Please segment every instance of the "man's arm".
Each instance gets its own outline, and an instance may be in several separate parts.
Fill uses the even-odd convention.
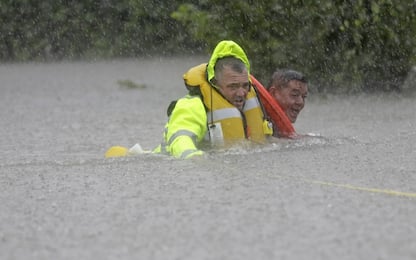
[[[184,159],[203,154],[203,152],[197,148],[197,144],[202,140],[206,133],[207,129],[206,122],[207,122],[206,111],[202,101],[199,96],[188,96],[185,97],[178,100],[170,116],[166,134],[166,142],[169,153],[175,157]]]

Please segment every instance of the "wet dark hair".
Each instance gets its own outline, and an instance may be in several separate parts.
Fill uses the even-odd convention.
[[[277,69],[273,74],[267,86],[267,90],[268,89],[272,86],[274,86],[282,88],[286,87],[289,82],[293,80],[296,80],[302,82],[306,84],[308,83],[306,76],[304,75],[300,72],[294,70],[286,69]]]
[[[241,73],[245,70],[247,70],[245,63],[239,59],[235,57],[229,56],[231,57],[225,57],[217,60],[217,61],[214,67],[214,71],[215,75],[214,79],[218,79],[218,77],[222,72],[225,67],[231,67],[232,70],[236,72]]]

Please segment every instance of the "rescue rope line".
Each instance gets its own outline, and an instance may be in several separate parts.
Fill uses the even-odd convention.
[[[387,189],[382,189],[366,187],[352,185],[350,184],[346,184],[331,182],[316,180],[309,179],[300,177],[278,175],[277,178],[294,179],[305,182],[305,183],[316,184],[323,186],[326,186],[342,188],[351,190],[364,191],[364,192],[377,193],[393,196],[405,197],[412,198],[416,198],[416,193],[412,192],[404,192],[395,190]]]
[[[303,181],[315,184],[337,187],[354,190],[364,191],[374,193],[380,193],[388,195],[397,196],[407,197],[412,198],[416,198],[416,193],[408,192],[403,192],[394,190],[386,189],[371,188],[365,187],[356,186],[348,184],[341,184],[337,183],[329,182],[314,180],[302,179]]]
[[[327,181],[316,180],[300,177],[284,175],[275,175],[272,177],[277,178],[300,181],[311,184],[315,184],[323,186],[335,187],[340,188],[351,190],[382,194],[391,196],[411,198],[416,198],[416,192],[404,192],[395,190],[387,189],[383,189],[367,187],[351,185],[352,184],[346,184],[338,183]],[[230,172],[238,172],[236,168],[226,167]]]

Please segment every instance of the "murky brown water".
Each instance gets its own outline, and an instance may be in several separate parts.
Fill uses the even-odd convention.
[[[259,148],[242,147],[211,153],[206,161],[179,161],[168,157],[149,155],[118,159],[104,159],[104,151],[112,145],[131,146],[137,142],[149,150],[159,143],[166,118],[165,111],[168,103],[186,93],[180,76],[188,67],[205,61],[204,56],[186,59],[176,58],[47,64],[0,64],[0,158],[0,259],[415,259],[416,255],[416,112],[416,101],[414,97],[382,96],[335,97],[311,97],[296,124],[297,132],[322,135],[298,140],[285,140]],[[140,89],[121,88],[116,81],[128,79],[147,87]]]

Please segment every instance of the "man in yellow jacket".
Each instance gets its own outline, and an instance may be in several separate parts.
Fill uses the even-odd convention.
[[[177,158],[185,159],[204,154],[200,146],[205,142],[215,146],[228,146],[246,140],[250,140],[257,143],[263,143],[268,135],[272,135],[272,126],[266,119],[259,99],[250,81],[250,66],[247,56],[241,47],[233,41],[221,41],[214,50],[207,64],[203,64],[193,67],[182,76],[190,94],[172,103],[168,108],[169,119],[165,127],[162,143],[153,152],[169,154]]]

